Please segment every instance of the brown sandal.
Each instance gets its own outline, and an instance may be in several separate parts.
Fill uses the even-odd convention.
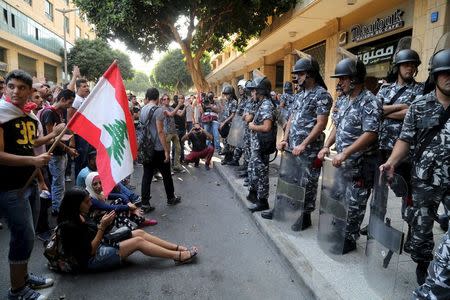
[[[174,260],[175,264],[176,265],[180,265],[189,263],[193,262],[196,257],[197,257],[198,249],[194,247],[191,247],[191,249],[185,251],[189,251],[191,256],[186,259],[182,260],[181,258],[182,252],[186,252],[184,251],[179,251],[179,256],[178,260]]]

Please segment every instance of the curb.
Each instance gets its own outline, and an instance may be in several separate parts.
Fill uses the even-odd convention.
[[[315,299],[343,299],[339,294],[332,286],[308,260],[302,253],[298,251],[297,247],[274,225],[264,221],[258,214],[251,214],[252,218],[255,222],[260,231],[274,247],[283,260],[295,275],[308,296]],[[248,202],[245,197],[245,192],[246,188],[237,184],[234,177],[227,174],[226,167],[221,166],[220,163],[214,162],[214,168],[218,174],[222,177],[227,184],[234,193],[242,206],[246,211]]]

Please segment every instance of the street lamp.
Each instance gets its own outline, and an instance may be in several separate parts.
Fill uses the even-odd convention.
[[[66,13],[67,13],[79,10],[76,8],[68,9],[64,9],[66,8],[60,9],[56,8],[55,10],[62,13],[64,18],[63,20],[64,28],[64,37],[63,35],[64,41],[64,65],[65,79],[68,81],[67,59],[67,55],[66,38],[66,30],[67,30],[66,26],[65,17]]]

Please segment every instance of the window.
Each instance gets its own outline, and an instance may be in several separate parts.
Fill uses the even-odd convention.
[[[53,21],[53,4],[50,2],[46,0],[45,1],[44,6],[45,14],[49,19]]]
[[[11,25],[14,29],[15,27],[15,15],[13,14],[11,14]]]
[[[33,58],[23,55],[19,53],[18,56],[18,67],[23,70],[30,74],[31,76],[35,76],[37,75],[36,68],[36,60]]]
[[[39,32],[38,28],[35,28],[35,39],[38,40],[39,40]]]
[[[70,30],[69,25],[69,18],[66,16],[64,16],[64,28],[67,33],[69,33],[69,28]]]
[[[8,12],[4,7],[3,11],[3,15],[4,21],[6,23],[8,23]]]
[[[77,25],[76,28],[76,32],[75,30],[76,35],[76,39],[79,39],[81,36],[81,30]]]
[[[46,63],[44,63],[44,76],[47,81],[50,82],[56,83],[57,81],[57,67]]]
[[[87,34],[85,34],[85,39],[89,39],[89,35]]]
[[[24,0],[24,2],[25,2],[31,6],[32,4],[32,0]]]

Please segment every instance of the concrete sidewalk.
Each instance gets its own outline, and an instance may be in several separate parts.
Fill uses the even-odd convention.
[[[258,226],[288,263],[298,274],[303,282],[317,299],[382,299],[376,291],[370,287],[365,277],[366,255],[365,257],[366,236],[361,236],[357,243],[357,250],[342,256],[331,257],[325,254],[319,246],[317,239],[319,216],[319,210],[320,196],[318,196],[316,209],[312,216],[313,226],[305,231],[295,232],[286,229],[277,222],[261,218],[260,213],[253,213],[253,218]],[[394,299],[410,299],[413,291],[417,286],[415,276],[415,266],[407,253],[400,255],[398,269],[401,276],[398,276]],[[218,162],[214,162],[214,167],[245,207],[251,204],[245,199],[249,189],[243,186],[243,179],[237,177],[236,167],[223,166]],[[270,189],[269,204],[273,207],[278,176],[279,157],[270,166]],[[441,229],[436,225],[434,230],[435,234],[435,243],[438,244],[443,233]],[[395,207],[388,207],[388,211],[400,212],[400,203]],[[400,220],[400,214],[396,213],[391,216],[393,222]],[[368,223],[369,212],[367,210],[363,225]],[[370,207],[369,201],[367,207]]]

